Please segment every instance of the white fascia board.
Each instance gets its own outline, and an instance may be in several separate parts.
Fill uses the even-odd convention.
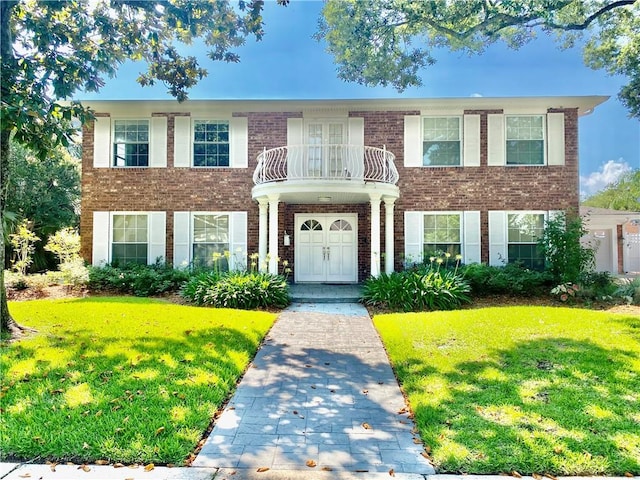
[[[332,109],[352,111],[405,111],[409,110],[426,111],[476,110],[499,109],[511,112],[525,111],[530,112],[537,109],[543,112],[553,108],[578,108],[580,116],[588,114],[597,106],[607,100],[609,96],[559,96],[557,97],[477,97],[443,98],[387,99],[340,99],[272,100],[268,99],[234,100],[187,100],[181,103],[174,100],[94,100],[80,101],[97,112],[109,112],[115,115],[149,115],[156,112],[174,112],[178,113],[191,112],[196,115],[214,111],[218,113],[247,112],[295,112]]]

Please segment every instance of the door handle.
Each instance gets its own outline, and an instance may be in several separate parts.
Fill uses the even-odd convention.
[[[330,260],[330,247],[326,247],[327,259],[328,260]]]

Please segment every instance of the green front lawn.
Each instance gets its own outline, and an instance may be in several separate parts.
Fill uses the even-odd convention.
[[[547,474],[578,475],[608,475],[640,474],[640,318],[579,309],[543,307],[507,307],[445,312],[379,315],[374,318],[411,406],[420,434],[439,472]]]
[[[9,307],[17,323],[37,329],[38,334],[3,348],[0,358],[2,385],[0,396],[0,451],[3,459],[86,461],[107,460],[115,462],[171,463],[181,465],[198,443],[218,409],[231,392],[276,317],[272,313],[200,308],[176,305],[157,300],[121,297],[113,298],[98,298],[50,301],[45,300],[13,303]]]

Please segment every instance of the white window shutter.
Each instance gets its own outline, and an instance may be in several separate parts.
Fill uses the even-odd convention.
[[[348,131],[349,145],[354,145],[362,147],[364,146],[364,118],[360,117],[350,117],[348,121]]]
[[[233,117],[230,121],[230,167],[235,168],[248,168],[248,119],[245,117]]]
[[[481,263],[481,234],[480,211],[465,211],[463,214],[463,242],[464,240],[463,252],[464,256],[462,261],[466,264],[477,263]]]
[[[110,167],[111,137],[111,117],[96,117],[94,124],[94,137],[93,160],[93,164],[94,168],[106,168]]]
[[[303,118],[287,118],[287,146],[298,145],[304,145],[304,139]]]
[[[152,117],[150,122],[151,126],[150,139],[150,150],[149,167],[164,168],[167,166],[167,117]]]
[[[405,211],[404,219],[405,225],[405,264],[422,263],[423,259],[424,243],[424,212],[409,211]]]
[[[480,166],[480,115],[473,114],[463,116],[463,165],[466,167],[475,167]]]
[[[508,260],[507,237],[507,213],[504,211],[489,211],[488,214],[489,236],[489,264],[492,266],[503,266]]]
[[[423,166],[421,120],[421,116],[404,116],[404,167],[418,167]]]
[[[505,154],[506,146],[504,122],[504,114],[488,114],[487,118],[488,138],[488,166],[500,166],[505,165]]]
[[[191,261],[191,245],[190,241],[191,235],[191,216],[190,212],[184,211],[174,211],[173,234],[173,264],[175,268],[185,268],[189,266]]]
[[[111,241],[110,230],[110,214],[106,211],[93,211],[93,227],[92,250],[92,265],[97,266],[101,264],[105,264],[109,262],[110,253],[109,250]]]
[[[190,167],[191,165],[192,150],[191,145],[191,118],[187,116],[177,116],[174,120],[174,167],[181,168]]]
[[[247,212],[232,212],[230,215],[230,249],[231,259],[230,269],[235,270],[242,270],[247,268]]]
[[[547,157],[548,165],[565,165],[565,138],[564,117],[564,113],[549,113],[547,116]]]
[[[294,175],[297,165],[302,163],[302,158],[303,152],[299,149],[303,147],[295,148],[290,147],[300,146],[304,144],[304,124],[302,118],[287,118],[287,145],[289,148],[287,154],[287,175]]]
[[[149,212],[148,245],[148,264],[154,264],[159,257],[164,261],[166,260],[166,212]]]

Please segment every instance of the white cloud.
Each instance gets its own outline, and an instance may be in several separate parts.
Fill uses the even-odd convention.
[[[473,93],[469,96],[472,97],[483,97],[483,95],[479,93]]]
[[[593,172],[586,176],[580,176],[580,185],[581,195],[583,198],[591,195],[603,189],[610,184],[616,182],[620,177],[622,175],[632,170],[628,163],[621,157],[618,161],[612,160],[607,161],[598,171]]]

